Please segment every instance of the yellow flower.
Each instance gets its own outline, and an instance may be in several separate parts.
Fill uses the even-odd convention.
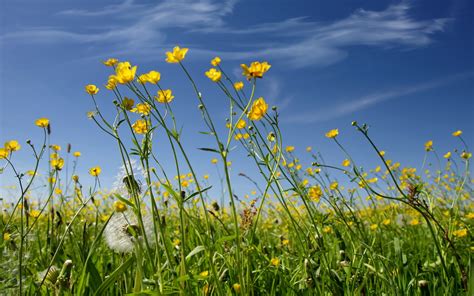
[[[211,60],[211,65],[215,67],[217,67],[221,62],[221,58],[217,56],[216,58],[215,56],[215,58]]]
[[[95,176],[95,177],[99,176],[101,172],[101,168],[98,166],[94,167],[89,169],[89,173],[91,176]]]
[[[336,138],[334,137],[338,136],[339,132],[338,129],[333,129],[329,131],[324,135],[328,138]]]
[[[237,122],[236,127],[238,129],[244,129],[246,126],[246,121],[242,119],[241,119]]]
[[[376,224],[372,224],[370,227],[371,230],[376,230],[378,227],[378,225]]]
[[[220,71],[214,68],[212,68],[205,72],[205,74],[211,81],[216,82],[220,81],[222,74]]]
[[[433,149],[433,141],[429,140],[431,141],[427,141],[424,145],[425,147],[425,151],[432,151]]]
[[[132,126],[133,130],[138,134],[145,134],[148,132],[148,128],[147,123],[145,120],[141,119],[138,119]]]
[[[121,84],[125,84],[134,80],[137,68],[137,66],[132,67],[130,63],[128,62],[122,62],[118,64],[116,68],[116,75],[111,78],[117,80],[115,81]]]
[[[126,211],[127,209],[127,205],[121,201],[118,200],[114,202],[113,206],[115,211],[120,213]]]
[[[21,146],[18,142],[19,141],[13,140],[11,140],[5,143],[5,149],[12,152],[20,150]]]
[[[415,226],[419,224],[420,223],[418,219],[416,218],[415,218],[410,221],[410,225]]]
[[[61,195],[62,194],[62,190],[59,188],[57,188],[56,187],[55,192],[57,195]]]
[[[79,176],[77,175],[73,175],[72,178],[73,181],[77,183],[79,180]]]
[[[207,174],[202,177],[207,180],[208,178],[209,180],[209,174],[208,176]]]
[[[40,216],[41,212],[38,210],[31,210],[29,213],[30,216],[34,218],[38,218]]]
[[[388,225],[392,222],[391,221],[390,219],[384,219],[382,223],[384,224],[382,225]]]
[[[276,267],[279,266],[280,262],[280,261],[279,259],[274,257],[274,259],[273,257],[270,261],[270,264]]]
[[[328,233],[327,234],[332,232],[332,228],[329,226],[325,226],[322,230],[324,233]]]
[[[238,134],[235,134],[234,139],[237,140],[237,141],[242,139],[243,137],[244,136],[240,133],[236,133]]]
[[[453,230],[453,234],[456,238],[457,237],[461,238],[467,236],[467,229],[465,228],[461,229],[458,230],[454,231]]]
[[[472,153],[470,153],[463,151],[460,156],[462,156],[460,157],[466,160],[470,159],[472,157]]]
[[[114,75],[110,75],[108,79],[108,81],[105,87],[110,90],[111,90],[115,89],[118,82],[117,76]]]
[[[295,147],[293,146],[288,146],[285,148],[286,152],[290,152],[289,153],[294,151],[295,149]]]
[[[462,135],[462,131],[460,130],[458,130],[454,132],[451,134],[455,137],[458,137]]]
[[[382,151],[379,152],[379,155],[383,157],[384,156],[386,152],[382,150]]]
[[[140,103],[136,105],[136,107],[130,110],[131,112],[138,113],[144,115],[149,115],[149,114],[151,111],[151,106],[147,103]]]
[[[247,115],[250,120],[259,120],[264,117],[267,111],[268,107],[268,105],[263,98],[264,97],[261,97],[254,101],[248,114]]]
[[[111,67],[117,64],[118,62],[118,60],[114,58],[110,58],[102,63],[105,65]]]
[[[40,118],[35,121],[35,125],[42,128],[45,128],[49,126],[49,119],[45,118]]]
[[[11,240],[11,234],[7,232],[3,233],[3,239],[4,241],[8,241]]]
[[[241,64],[241,67],[243,71],[242,74],[247,77],[248,81],[252,78],[262,78],[264,73],[265,73],[270,69],[271,65],[266,62],[262,62],[262,63],[256,61],[251,63],[250,66],[244,65],[246,64]]]
[[[318,184],[317,186],[313,186],[309,188],[308,195],[312,200],[318,202],[320,199],[323,193],[321,188]]]
[[[336,182],[332,182],[330,185],[330,189],[333,190],[337,190],[338,188],[338,182],[334,181]]]
[[[310,146],[306,147],[306,151],[309,152],[313,151],[312,150],[312,148],[313,147]]]
[[[85,86],[85,89],[88,94],[93,95],[97,94],[99,92],[99,88],[95,85],[91,84]]]
[[[159,95],[154,97],[159,103],[169,103],[173,100],[174,96],[172,95],[172,91],[169,89],[165,89],[167,90],[160,90],[156,93]]]
[[[58,170],[58,171],[62,169],[64,165],[64,159],[62,158],[56,158],[58,159],[52,159],[51,161],[51,165],[53,169]]]
[[[213,158],[211,161],[212,164],[217,164],[218,160],[217,158]]]
[[[351,163],[349,159],[345,159],[342,163],[342,166],[346,167],[350,166]]]
[[[54,145],[54,144],[50,146],[52,150],[56,151],[56,152],[61,150],[61,146],[57,145]]]
[[[130,110],[132,109],[134,104],[134,100],[130,98],[126,97],[125,96],[122,102],[122,107],[126,110]]]
[[[443,155],[444,158],[449,159],[451,158],[451,152],[447,152],[447,153]]]
[[[149,73],[143,74],[139,76],[138,81],[142,84],[144,84],[148,82],[153,84],[157,84],[161,78],[161,74],[159,72],[155,71],[150,71]]]
[[[0,148],[0,159],[6,159],[8,157],[9,153],[9,151],[8,150],[4,148]]]
[[[209,271],[205,270],[207,271],[202,271],[199,275],[202,277],[207,277],[209,275]]]
[[[243,89],[244,85],[245,84],[241,81],[237,81],[239,82],[235,82],[234,85],[235,90],[239,91]]]
[[[81,156],[81,152],[77,151],[76,150],[73,154],[74,157],[80,157]]]
[[[175,46],[172,52],[166,52],[166,62],[171,63],[178,63],[184,60],[185,56],[188,51],[188,48],[180,48],[179,46]]]
[[[241,290],[241,285],[239,283],[235,283],[233,284],[233,288],[235,292],[235,293],[239,294]]]

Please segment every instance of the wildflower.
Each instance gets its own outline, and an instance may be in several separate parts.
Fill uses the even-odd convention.
[[[89,169],[89,173],[90,175],[95,177],[99,176],[101,172],[101,168],[98,166],[94,167]]]
[[[342,163],[342,166],[346,167],[350,166],[351,163],[349,159],[345,159]]]
[[[95,85],[91,84],[85,86],[85,89],[88,94],[93,95],[97,94],[99,92],[99,88]]]
[[[236,124],[236,128],[239,129],[244,129],[246,126],[246,121],[242,119],[240,119]]]
[[[173,100],[174,96],[172,95],[172,91],[169,89],[165,89],[167,90],[160,90],[156,93],[159,95],[154,97],[159,103],[169,103]]]
[[[56,151],[60,151],[61,150],[61,146],[57,145],[52,145],[50,146],[52,150]]]
[[[427,141],[424,145],[425,147],[425,151],[432,151],[433,149],[433,141],[429,140],[431,141]]]
[[[448,152],[442,156],[446,159],[450,159],[451,157],[451,152]]]
[[[234,291],[238,294],[240,293],[241,289],[241,285],[238,283],[234,283],[233,286]]]
[[[61,189],[60,188],[56,188],[55,191],[55,192],[57,195],[61,195],[63,193]]]
[[[108,79],[107,84],[105,86],[107,89],[112,90],[116,88],[118,81],[117,76],[113,75],[110,75]]]
[[[382,223],[384,225],[389,225],[391,222],[391,220],[389,219],[384,219]]]
[[[188,51],[188,48],[180,48],[179,46],[175,46],[172,52],[166,52],[166,62],[171,63],[178,63],[184,60],[185,56]]]
[[[462,156],[460,157],[466,160],[470,159],[472,157],[472,153],[469,153],[465,151],[463,151],[460,156]]]
[[[114,205],[114,210],[117,212],[121,213],[126,211],[127,209],[127,205],[123,202],[118,200],[114,202],[113,207]]]
[[[209,271],[205,270],[207,271],[202,271],[199,275],[202,277],[207,277],[209,275]]]
[[[254,101],[248,114],[247,115],[250,120],[259,120],[264,117],[267,111],[268,107],[268,105],[263,98],[264,97],[261,97]]]
[[[62,169],[64,165],[64,159],[62,158],[51,159],[51,165],[53,169],[58,170],[58,171]]]
[[[419,220],[416,218],[415,218],[410,221],[410,225],[415,226],[420,224]]]
[[[467,214],[466,217],[466,218],[470,219],[474,219],[474,212],[471,212]]]
[[[458,130],[454,132],[453,131],[452,136],[457,137],[461,136],[462,135],[462,131],[460,130]]]
[[[95,118],[93,117],[96,116],[97,112],[96,114],[96,111],[88,111],[86,114],[89,119]]]
[[[313,147],[310,146],[306,147],[306,151],[309,152],[313,151],[312,150],[312,148]]]
[[[270,264],[273,266],[278,267],[280,263],[280,260],[279,259],[274,257],[274,259],[273,257],[270,261]]]
[[[18,142],[19,141],[13,140],[9,140],[11,141],[6,142],[4,148],[9,151],[11,152],[20,150],[21,146]]]
[[[142,84],[149,83],[153,84],[157,84],[160,80],[161,79],[161,75],[159,72],[155,71],[150,71],[149,73],[143,74],[139,76],[138,81]]]
[[[217,56],[215,58],[211,60],[211,65],[215,67],[217,67],[221,62],[221,58]]]
[[[116,71],[116,75],[111,78],[117,80],[115,81],[121,84],[125,84],[134,80],[137,68],[137,66],[132,67],[130,63],[128,62],[122,62],[117,64]]]
[[[118,62],[118,60],[114,58],[110,58],[102,63],[105,65],[111,67],[117,64]]]
[[[323,232],[328,234],[332,232],[332,228],[329,226],[325,226],[322,230]]]
[[[386,152],[382,150],[382,151],[379,152],[379,155],[383,157],[386,153]]]
[[[137,240],[141,240],[145,234],[148,239],[148,243],[154,244],[155,242],[153,232],[153,220],[151,216],[142,214],[143,224],[143,229],[141,229],[135,215],[126,211],[119,214],[113,215],[105,229],[104,234],[106,242],[109,248],[119,253],[129,253],[133,251]]]
[[[151,106],[147,103],[140,103],[136,105],[136,107],[130,110],[131,112],[138,113],[144,115],[149,115],[151,111]]]
[[[31,210],[29,213],[30,216],[34,218],[38,218],[40,216],[41,212],[38,210]]]
[[[338,188],[338,182],[334,181],[336,182],[332,182],[330,185],[330,189],[333,190],[337,190]]]
[[[333,129],[329,131],[324,135],[328,138],[336,138],[334,137],[338,136],[339,132],[338,129]]]
[[[378,225],[376,224],[372,224],[370,227],[371,230],[376,230],[378,227]]]
[[[73,156],[76,157],[80,157],[81,156],[81,152],[77,151],[75,151],[74,153],[73,151]]]
[[[8,150],[4,148],[0,148],[0,159],[5,159],[7,158],[9,154],[9,150]]]
[[[290,153],[294,151],[295,147],[293,146],[287,146],[285,149],[285,151]]]
[[[313,186],[309,188],[308,195],[311,199],[317,202],[318,201],[319,201],[323,193],[321,188],[318,184],[317,186]]]
[[[4,241],[8,241],[11,240],[11,234],[7,232],[3,233],[3,239]]]
[[[456,237],[461,238],[467,236],[467,229],[465,228],[461,229],[458,230],[454,231],[453,230],[453,235]]]
[[[74,175],[73,174],[72,179],[75,183],[79,182],[79,176],[78,175]]]
[[[237,81],[239,82],[235,82],[234,85],[235,90],[239,91],[243,89],[244,85],[245,84],[241,81]]]
[[[220,71],[214,68],[212,68],[205,72],[205,74],[211,81],[216,82],[220,81],[222,74]]]
[[[266,62],[262,62],[262,63],[256,61],[251,63],[250,66],[244,65],[246,64],[241,64],[241,67],[243,71],[242,74],[247,77],[248,81],[252,78],[262,78],[264,73],[265,73],[270,69],[271,65]]]
[[[133,108],[134,102],[134,100],[130,98],[126,97],[125,97],[122,102],[122,104],[121,104],[124,109],[129,111]]]
[[[40,118],[35,121],[35,125],[42,128],[45,128],[49,126],[49,119],[45,118]]]
[[[145,120],[141,119],[138,119],[132,126],[133,130],[138,134],[145,134],[148,132],[148,128],[147,123]]]
[[[211,161],[212,164],[217,164],[218,160],[217,158],[213,158]]]

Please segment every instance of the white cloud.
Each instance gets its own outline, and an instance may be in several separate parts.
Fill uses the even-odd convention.
[[[387,90],[379,92],[375,92],[341,104],[325,108],[319,108],[314,110],[301,112],[292,112],[299,115],[285,118],[283,121],[295,123],[310,123],[321,122],[352,114],[358,111],[366,109],[372,106],[385,101],[403,98],[405,96],[441,87],[474,74],[474,72],[468,72],[466,73],[461,73],[415,85],[400,87],[395,89]]]

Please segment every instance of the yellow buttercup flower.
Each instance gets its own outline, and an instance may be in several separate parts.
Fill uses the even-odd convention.
[[[339,182],[334,181],[336,182],[332,182],[330,185],[330,189],[333,190],[337,190],[339,186],[338,183]]]
[[[53,169],[58,170],[58,171],[62,169],[64,165],[64,159],[62,158],[54,158],[56,159],[51,159],[51,165]]]
[[[244,129],[246,126],[246,121],[242,119],[241,119],[237,122],[236,127],[238,129]]]
[[[446,159],[450,159],[451,157],[451,152],[448,152],[442,156]]]
[[[237,81],[239,82],[235,82],[234,85],[235,90],[239,91],[243,89],[244,85],[245,84],[241,81]]]
[[[263,118],[267,111],[268,107],[268,105],[263,98],[264,97],[261,97],[254,101],[248,114],[247,115],[250,120],[259,120]]]
[[[98,166],[94,167],[89,169],[89,173],[90,175],[95,177],[99,176],[101,172],[101,168]]]
[[[199,275],[202,277],[207,277],[209,275],[209,271],[205,270],[207,271],[202,271]]]
[[[222,74],[220,71],[214,68],[212,68],[205,72],[205,74],[211,81],[216,82],[220,81]]]
[[[472,153],[466,152],[467,151],[463,151],[460,156],[462,156],[460,157],[466,160],[470,159],[472,157]]]
[[[35,121],[35,125],[39,127],[44,128],[48,127],[49,123],[49,119],[45,118],[40,118]]]
[[[18,142],[19,141],[14,140],[10,140],[5,143],[5,149],[11,152],[20,150],[21,146]]]
[[[105,65],[111,67],[117,64],[118,62],[118,60],[114,58],[110,58],[102,63]]]
[[[139,76],[138,81],[143,84],[147,83],[156,84],[160,81],[161,77],[161,75],[159,72],[155,71],[150,71],[149,73],[143,74]]]
[[[151,106],[147,103],[140,103],[136,105],[136,107],[130,110],[131,112],[138,113],[144,115],[149,115],[149,114],[151,111]]]
[[[293,152],[295,149],[295,147],[293,146],[287,146],[285,149],[286,152]]]
[[[146,134],[148,131],[148,126],[146,121],[142,119],[138,119],[132,126],[133,130],[138,134]]]
[[[3,239],[4,241],[8,241],[11,240],[11,234],[7,232],[3,233]]]
[[[386,153],[385,151],[381,151],[380,150],[379,155],[383,157]]]
[[[337,137],[339,133],[338,129],[333,129],[329,131],[324,135],[328,138],[333,138]]]
[[[154,97],[158,102],[163,103],[169,103],[173,100],[174,96],[172,95],[172,91],[169,89],[165,89],[167,90],[160,90],[156,93],[159,95]]]
[[[0,159],[6,159],[8,157],[9,153],[9,151],[8,150],[4,148],[0,148]]]
[[[342,163],[343,168],[344,167],[346,167],[350,166],[351,163],[349,159],[345,159]]]
[[[323,193],[321,188],[318,184],[317,186],[313,186],[309,188],[308,195],[312,200],[318,202],[320,199]]]
[[[113,75],[110,75],[108,79],[108,81],[105,87],[110,90],[111,90],[115,89],[118,83],[118,81],[117,76]]]
[[[217,67],[221,62],[221,58],[217,56],[216,58],[215,56],[215,58],[211,60],[211,65],[215,67]]]
[[[233,284],[233,288],[235,292],[235,293],[239,294],[241,290],[241,285],[239,283],[235,283]]]
[[[312,148],[313,147],[310,146],[306,147],[306,151],[309,152],[313,151],[312,150]]]
[[[390,219],[384,219],[382,223],[384,224],[382,225],[388,225],[392,222],[391,221]]]
[[[80,157],[81,156],[81,152],[77,151],[76,150],[73,154],[74,157]]]
[[[126,211],[127,209],[127,205],[123,202],[118,200],[114,202],[113,206],[115,211],[120,213]]]
[[[372,224],[370,227],[371,230],[376,230],[378,227],[378,225],[376,224]]]
[[[56,152],[61,150],[61,146],[53,144],[53,145],[50,146],[52,150],[56,151]]]
[[[279,266],[280,262],[281,261],[277,258],[272,258],[270,261],[270,263],[271,265],[276,267]]]
[[[427,141],[424,145],[425,147],[425,151],[432,151],[433,149],[433,141],[429,140],[431,141]]]
[[[121,84],[125,84],[134,80],[137,68],[137,66],[132,67],[130,63],[128,62],[122,62],[117,64],[116,71],[116,75],[111,78],[117,80],[115,81]]]
[[[130,98],[126,97],[125,96],[122,102],[122,104],[121,104],[124,109],[129,111],[130,110],[133,108],[134,104],[134,100]]]
[[[172,52],[166,52],[166,62],[171,63],[178,63],[184,60],[186,53],[187,55],[188,49],[189,48],[180,48],[179,46],[175,46]]]
[[[461,238],[467,236],[467,229],[465,228],[461,229],[458,230],[454,231],[453,230],[453,235],[456,237]]]
[[[91,84],[85,86],[85,89],[88,94],[93,95],[97,94],[99,92],[99,88],[95,85]]]
[[[248,81],[249,80],[253,78],[262,78],[264,74],[265,73],[270,69],[271,65],[266,62],[259,62],[255,61],[250,64],[250,67],[245,64],[241,64],[241,67],[243,71],[242,74],[247,77]]]
[[[218,160],[217,158],[213,158],[211,161],[212,164],[217,164]]]
[[[451,134],[455,137],[458,137],[462,135],[462,131],[460,130],[458,130],[454,132]]]

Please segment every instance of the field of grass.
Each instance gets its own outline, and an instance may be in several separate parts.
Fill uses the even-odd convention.
[[[166,61],[182,69],[183,77],[195,91],[197,108],[207,129],[209,159],[222,172],[220,181],[196,174],[197,169],[189,159],[192,150],[182,145],[179,119],[173,113],[173,92],[160,83],[161,74],[155,71],[141,74],[129,63],[110,59],[104,63],[112,71],[104,90],[89,84],[85,89],[95,109],[87,116],[97,124],[97,130],[115,141],[117,149],[110,154],[123,160],[122,181],[114,190],[103,190],[111,185],[100,183],[101,167],[91,167],[89,173],[95,181],[94,186],[83,186],[75,170],[81,154],[50,143],[51,132],[49,119],[41,118],[36,121],[36,132],[43,134],[43,143],[8,140],[0,151],[1,173],[16,176],[19,195],[2,199],[0,251],[0,295],[237,295],[474,295],[473,245],[474,209],[470,171],[471,154],[460,130],[452,133],[460,148],[439,156],[431,140],[425,143],[426,158],[434,159],[438,166],[411,168],[389,159],[372,140],[367,125],[353,122],[354,133],[359,133],[381,165],[374,168],[362,168],[352,156],[337,128],[324,135],[347,156],[338,163],[325,163],[323,156],[308,147],[305,151],[313,158],[311,163],[301,163],[293,146],[282,146],[284,135],[280,131],[279,110],[254,95],[257,83],[264,83],[270,65],[264,61],[242,66],[242,81],[231,81],[217,57],[211,61],[213,67],[204,74],[227,96],[228,122],[217,122],[207,108],[205,94],[195,83],[185,64],[187,49],[177,47],[167,54]],[[244,177],[255,184],[255,190],[241,196],[236,194],[229,158],[235,145],[244,150],[255,164]],[[27,150],[34,155],[35,166],[28,171],[18,171],[14,156],[20,150]],[[174,154],[173,167],[165,169],[155,148],[165,144]],[[98,96],[109,103],[116,111],[115,117],[107,118],[95,104]],[[48,193],[40,199],[32,190],[43,182],[39,175],[46,176]],[[169,141],[157,143],[152,136],[157,133],[164,134]],[[219,184],[223,185],[222,196],[214,196]],[[42,163],[49,163],[49,172],[40,171]],[[225,134],[215,127],[227,125]]]

